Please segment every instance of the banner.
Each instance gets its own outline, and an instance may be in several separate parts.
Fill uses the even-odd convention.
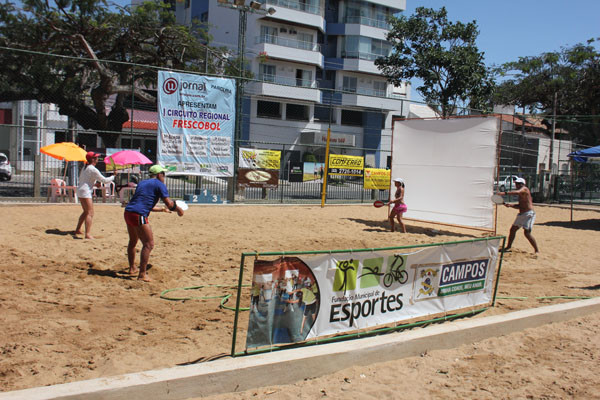
[[[247,338],[247,348],[297,342],[322,336],[342,333],[425,317],[491,303],[500,239],[494,239],[443,245],[410,252],[380,251],[337,253],[319,256],[283,257],[274,261],[256,260],[254,266],[251,307]]]
[[[385,190],[390,188],[391,171],[386,169],[366,168],[364,170],[364,189],[376,189]]]
[[[302,181],[307,181],[322,180],[324,174],[324,170],[325,164],[316,162],[304,162],[302,169],[303,173],[302,177]]]
[[[163,71],[158,72],[158,115],[157,158],[158,162],[168,167],[170,175],[197,175],[227,177],[233,177],[235,112],[235,87],[234,80]]]
[[[363,176],[364,160],[365,159],[361,156],[333,155],[329,155],[329,166],[328,173],[332,175],[359,176]]]
[[[260,169],[267,169],[278,170],[280,169],[281,151],[271,150],[257,149],[239,148],[239,168]]]
[[[279,181],[279,170],[256,169],[240,168],[238,170],[238,178],[237,182],[240,187],[248,187],[271,188],[277,188]]]

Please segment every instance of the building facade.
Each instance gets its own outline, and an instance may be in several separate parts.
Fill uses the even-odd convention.
[[[254,13],[248,6],[246,29],[240,36],[240,11],[227,4],[227,0],[189,0],[185,2],[173,2],[178,22],[184,24],[201,23],[206,25],[212,38],[211,46],[226,46],[237,56],[239,37],[245,38],[244,62],[255,78],[244,85],[242,116],[241,139],[258,148],[269,148],[271,144],[288,144],[283,161],[296,161],[307,151],[315,154],[319,162],[324,160],[324,144],[328,128],[331,128],[332,142],[344,148],[332,148],[333,152],[365,156],[365,164],[381,168],[387,165],[391,140],[392,117],[408,116],[410,88],[406,84],[395,88],[379,72],[374,62],[376,58],[390,54],[393,46],[385,40],[389,27],[387,19],[405,9],[405,0],[265,0],[262,9],[270,9],[271,13]]]

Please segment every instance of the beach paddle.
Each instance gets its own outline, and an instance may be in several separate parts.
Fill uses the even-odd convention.
[[[176,204],[180,209],[184,211],[188,209],[188,206],[186,202],[182,200],[176,200]]]
[[[382,200],[376,200],[373,204],[374,207],[379,208],[389,204],[389,203],[381,201]]]
[[[491,196],[491,199],[493,203],[499,205],[504,204],[504,198],[501,196],[497,194],[495,194]]]

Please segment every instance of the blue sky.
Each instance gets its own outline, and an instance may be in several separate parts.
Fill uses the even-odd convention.
[[[490,0],[407,0],[405,15],[411,16],[417,7],[424,7],[438,9],[445,6],[450,21],[460,21],[466,23],[475,20],[480,31],[477,42],[478,49],[485,53],[485,63],[489,66],[517,60],[519,57],[540,55],[545,52],[558,51],[563,47],[567,47],[584,42],[591,38],[600,38],[600,0],[519,0],[494,1]],[[413,89],[412,98],[420,101],[420,96]],[[600,43],[595,46],[600,49]]]

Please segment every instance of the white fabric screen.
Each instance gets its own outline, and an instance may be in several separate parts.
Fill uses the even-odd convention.
[[[496,149],[498,129],[498,120],[494,117],[476,117],[439,120],[417,120],[395,121],[392,142],[392,178],[401,177],[405,182],[405,199],[408,209],[404,216],[412,219],[488,229],[494,229],[494,209],[490,198],[493,193],[493,182],[496,166]],[[396,189],[392,181],[391,191],[392,199]]]

